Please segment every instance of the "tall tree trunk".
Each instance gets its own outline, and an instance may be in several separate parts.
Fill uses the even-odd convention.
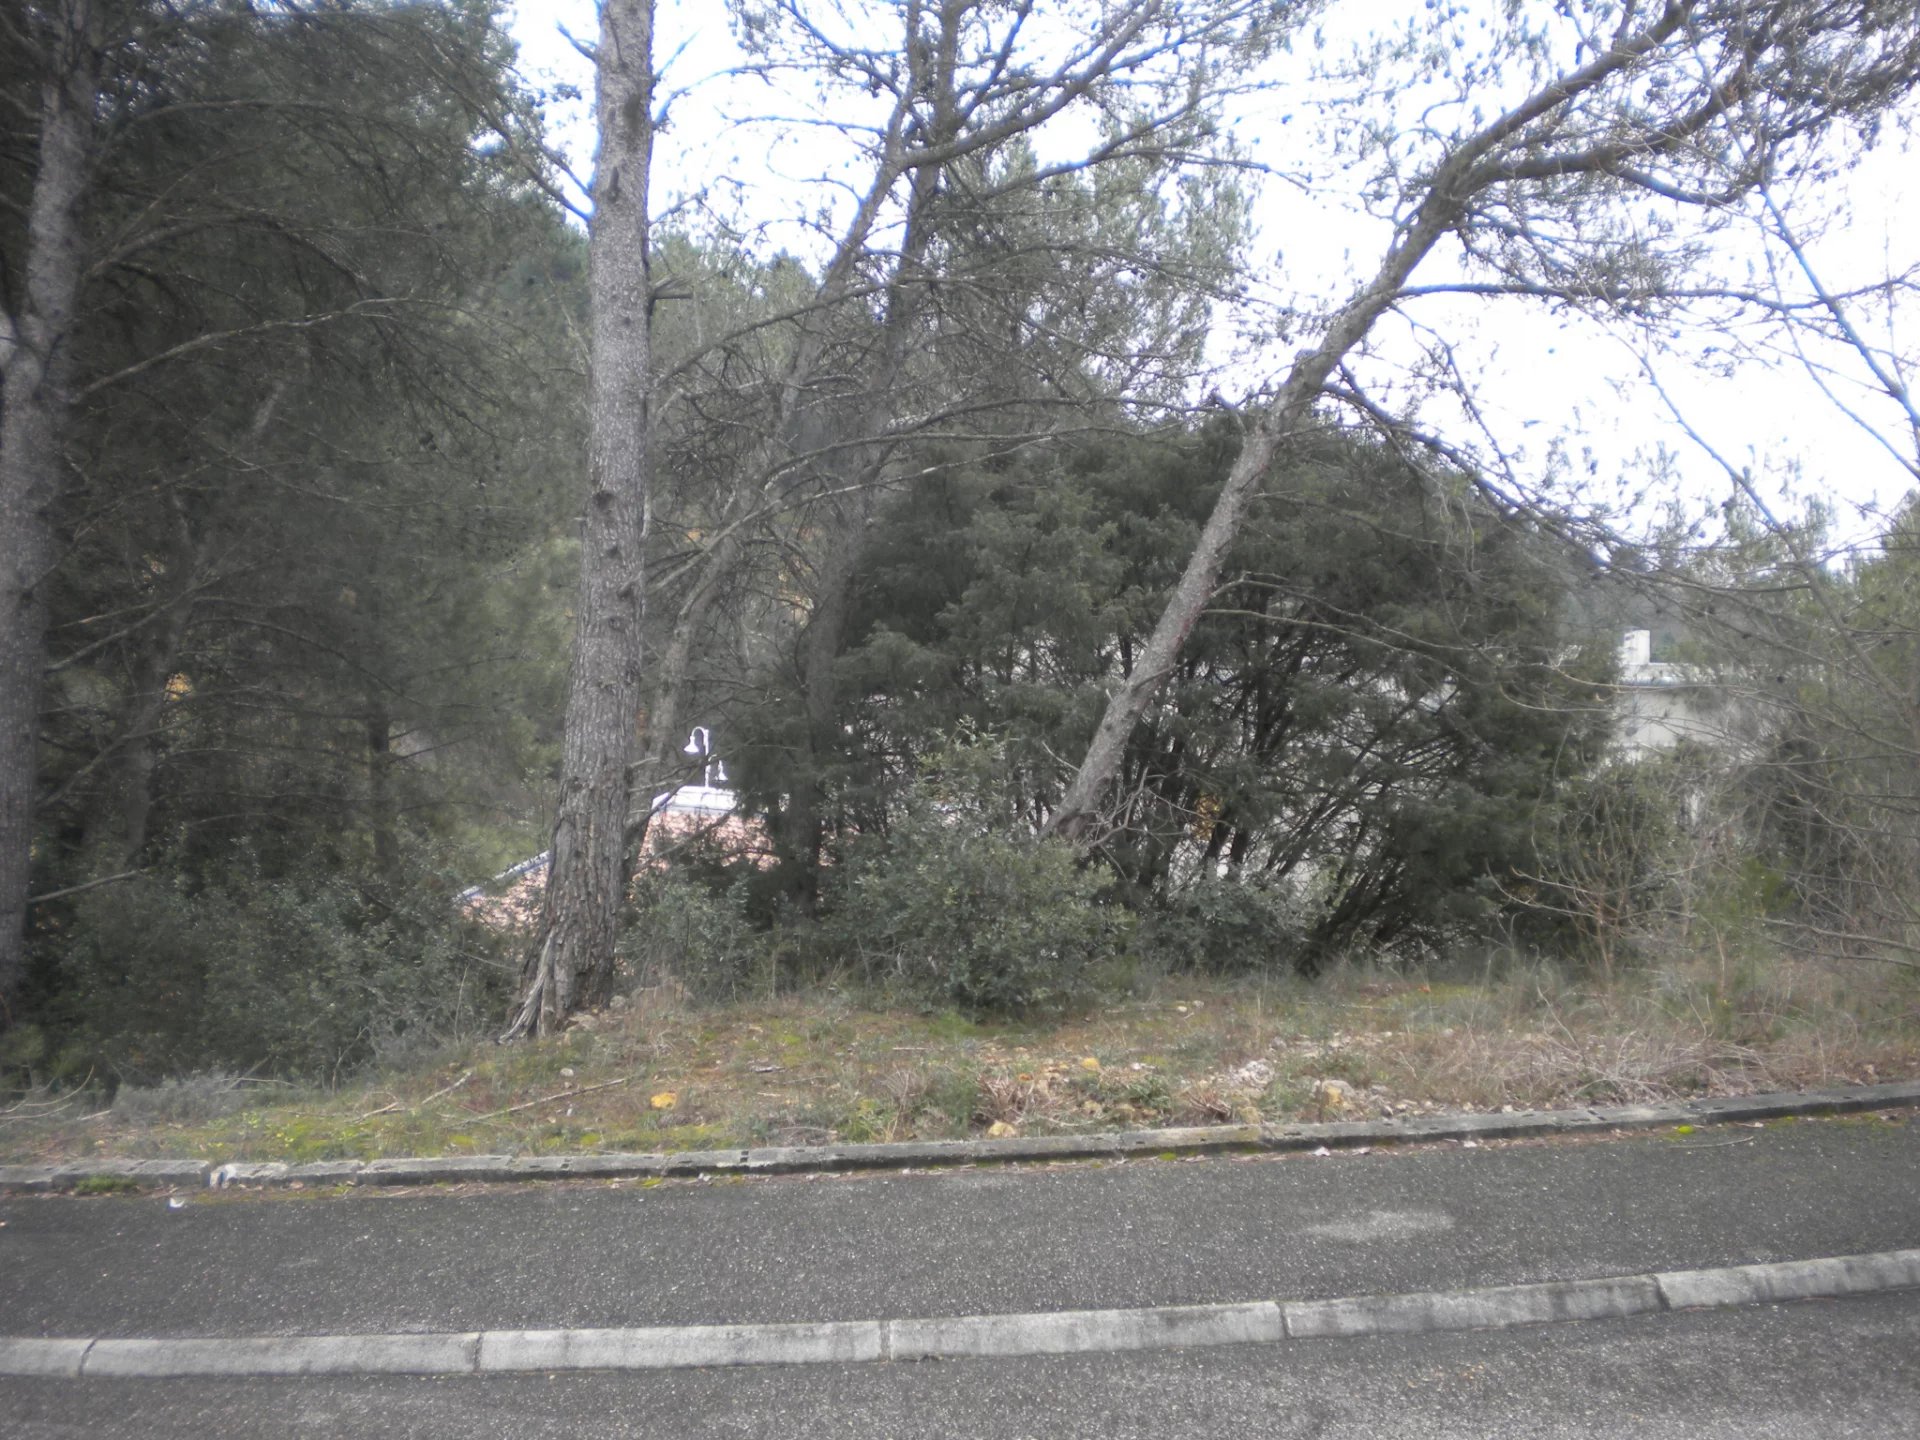
[[[643,668],[644,543],[648,513],[651,290],[648,245],[648,192],[653,131],[653,0],[603,0],[595,58],[599,149],[596,159],[590,239],[589,494],[581,522],[581,579],[565,726],[561,783],[540,938],[526,966],[521,997],[505,1038],[552,1032],[576,1009],[602,1002],[611,994],[619,910],[627,879],[623,862],[629,779]]]
[[[85,0],[72,0],[62,15],[62,32],[41,89],[39,155],[28,219],[24,282],[18,314],[0,316],[0,1027],[24,974],[39,719],[45,674],[48,615],[45,584],[55,559],[49,511],[60,487],[60,454],[67,408],[64,387],[71,357],[67,343],[81,271],[80,208],[86,184],[88,128],[94,101],[94,65]]]

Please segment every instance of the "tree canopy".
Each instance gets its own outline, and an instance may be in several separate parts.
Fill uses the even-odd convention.
[[[731,0],[735,56],[706,115],[770,164],[663,183],[696,137],[654,0],[605,0],[591,40],[599,147],[583,205],[572,193],[491,3],[45,0],[0,17],[0,999],[123,1038],[157,1067],[233,1052],[237,996],[264,993],[280,924],[344,1010],[402,991],[416,1008],[477,956],[512,1037],[550,1033],[615,993],[655,796],[687,776],[686,728],[717,728],[773,863],[730,878],[752,925],[791,927],[912,967],[910,925],[849,920],[949,865],[978,883],[926,923],[1069,897],[1023,933],[1084,969],[1125,934],[1254,934],[1266,962],[1307,971],[1347,951],[1429,954],[1539,902],[1548,840],[1603,821],[1617,586],[1711,598],[1689,633],[1776,676],[1753,825],[1809,924],[1853,937],[1899,931],[1902,863],[1867,884],[1870,838],[1910,822],[1909,513],[1884,528],[1882,553],[1842,572],[1729,466],[1737,500],[1679,537],[1635,537],[1502,449],[1450,327],[1513,306],[1650,330],[1742,316],[1857,356],[1878,396],[1907,406],[1902,355],[1850,319],[1865,294],[1817,276],[1778,197],[1832,184],[1847,149],[1905,121],[1920,68],[1920,5],[1810,0],[1428,6],[1424,27],[1326,38],[1358,8],[1276,0],[1126,0],[1091,11],[1051,0]],[[1346,290],[1288,297],[1251,218],[1261,179],[1313,184],[1335,166],[1377,225]],[[454,883],[547,850],[541,925],[512,959],[458,916]],[[949,981],[968,1004],[1055,991],[987,937]],[[1718,237],[1756,215],[1814,288],[1726,275]],[[308,1067],[373,1043],[345,1023],[279,1032]],[[168,939],[145,970],[112,953],[146,911]],[[1289,156],[1254,144],[1313,130]]]

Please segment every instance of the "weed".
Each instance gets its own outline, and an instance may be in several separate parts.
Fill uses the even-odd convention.
[[[139,1186],[135,1180],[126,1177],[102,1175],[92,1175],[81,1178],[73,1187],[73,1193],[82,1196],[98,1196],[125,1193],[137,1190]]]
[[[929,1037],[940,1042],[955,1042],[971,1038],[980,1034],[980,1027],[975,1021],[956,1011],[946,1010],[931,1015],[926,1027]]]
[[[1206,1125],[1227,1123],[1239,1118],[1235,1100],[1231,1093],[1216,1080],[1203,1080],[1184,1088],[1178,1095],[1177,1123],[1189,1125]]]
[[[591,1017],[592,1031],[505,1050],[487,1045],[323,1093],[236,1084],[231,1076],[205,1075],[131,1092],[108,1114],[92,1114],[88,1092],[30,1090],[0,1111],[0,1161],[188,1155],[215,1161],[588,1150],[635,1152],[966,1136],[1005,1123],[1027,1134],[1253,1120],[1284,1122],[1463,1109],[1536,1108],[1884,1080],[1920,1073],[1920,988],[1910,976],[1712,950],[1657,966],[1646,961],[1607,984],[1513,957],[1438,982],[1354,966],[1313,984],[1180,975],[1052,1024],[863,1006],[824,991],[710,1006],[671,996]],[[654,1112],[650,1097],[672,1092],[674,1108]]]
[[[949,1065],[935,1069],[923,1085],[914,1116],[916,1131],[922,1138],[945,1138],[964,1133],[971,1118],[982,1104],[979,1075],[967,1065]]]
[[[1175,1099],[1173,1087],[1165,1075],[1157,1069],[1144,1065],[1140,1070],[1103,1074],[1100,1086],[1101,1098],[1115,1104],[1130,1106],[1145,1113],[1164,1115],[1172,1112]]]
[[[856,1143],[897,1139],[895,1131],[900,1112],[877,1098],[863,1097],[854,1102],[838,1127],[841,1134],[846,1140]]]
[[[164,1081],[153,1087],[122,1085],[116,1094],[112,1109],[116,1118],[133,1123],[202,1123],[272,1099],[272,1088],[248,1085],[245,1077],[217,1071]]]

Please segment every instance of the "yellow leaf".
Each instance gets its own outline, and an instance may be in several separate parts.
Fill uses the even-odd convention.
[[[988,1128],[987,1135],[991,1138],[1004,1138],[1014,1136],[1017,1132],[1014,1126],[1002,1121],[996,1121]]]
[[[1101,1070],[1101,1065],[1097,1058],[1089,1056],[1080,1060],[1080,1065],[1083,1070],[1096,1073]]]
[[[677,1093],[672,1091],[663,1091],[653,1095],[650,1102],[653,1109],[658,1110],[667,1110],[673,1108],[677,1103]]]

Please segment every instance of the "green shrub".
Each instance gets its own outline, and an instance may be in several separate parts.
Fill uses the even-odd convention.
[[[981,816],[936,803],[922,790],[887,836],[868,838],[854,849],[838,888],[831,926],[837,944],[869,981],[900,984],[928,1002],[978,1011],[1020,1012],[1059,1008],[1085,993],[1090,968],[1121,951],[1132,927],[1129,915],[1100,901],[1103,877],[1081,866],[1072,847],[1051,838],[1031,838],[996,828]]]
[[[1301,962],[1305,924],[1295,901],[1270,886],[1207,876],[1143,918],[1138,947],[1150,961],[1169,973],[1258,974],[1293,971]]]
[[[615,949],[627,985],[654,986],[668,976],[696,995],[713,999],[732,999],[748,987],[770,951],[770,940],[748,921],[737,889],[717,891],[700,880],[674,869],[643,873],[634,886],[634,916],[623,931]]]
[[[1618,965],[1641,960],[1648,941],[1684,903],[1685,872],[1692,843],[1686,824],[1687,795],[1698,782],[1683,756],[1663,755],[1621,762],[1564,786],[1557,800],[1536,819],[1533,863],[1515,886],[1513,934],[1521,943],[1587,960],[1609,976]]]
[[[513,968],[506,941],[463,920],[447,898],[455,891],[441,876],[421,876],[410,890],[391,884],[375,895],[331,875],[264,878],[243,851],[214,883],[196,888],[180,879],[146,875],[80,896],[53,959],[62,1009],[102,1072],[136,1084],[207,1070],[332,1080],[348,1069],[461,1037],[495,1017]]]
[[[47,1055],[48,1046],[44,1031],[37,1025],[22,1023],[0,1033],[0,1073],[11,1069],[30,1074],[43,1064]]]

